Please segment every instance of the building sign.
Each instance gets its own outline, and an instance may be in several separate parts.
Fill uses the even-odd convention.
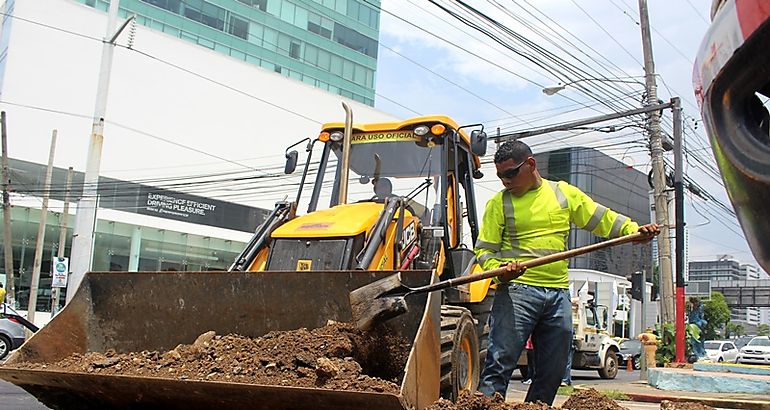
[[[52,259],[52,282],[51,287],[63,288],[67,287],[69,258],[65,257],[60,258],[56,257]]]
[[[272,210],[263,209],[204,197],[147,185],[104,177],[100,177],[98,190],[99,200],[99,207],[203,225],[253,233]],[[12,176],[19,186],[29,189],[28,194],[33,195],[44,190],[42,183],[47,168],[43,165],[20,160],[10,159]],[[82,194],[83,173],[75,172],[73,176],[72,189],[70,200],[77,201]],[[64,187],[67,170],[54,167],[52,185]],[[54,190],[51,194],[52,199],[63,200],[64,190]],[[25,193],[22,189],[19,193]]]
[[[211,203],[201,202],[190,199],[181,198],[181,197],[152,192],[147,194],[146,205],[146,211],[155,212],[159,214],[171,214],[185,218],[189,218],[192,215],[206,216],[208,212],[212,212],[216,210],[217,205]]]

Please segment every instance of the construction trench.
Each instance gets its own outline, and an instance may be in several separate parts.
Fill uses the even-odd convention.
[[[149,351],[118,353],[112,350],[102,353],[73,354],[61,360],[50,363],[21,362],[4,367],[19,369],[109,375],[138,376],[167,379],[213,381],[293,387],[301,387],[383,393],[398,393],[403,377],[410,346],[406,339],[389,334],[382,326],[365,333],[349,323],[330,322],[326,325],[312,330],[303,328],[290,331],[272,331],[260,337],[252,338],[233,334],[219,335],[212,331],[202,333],[193,344],[181,344],[168,351]],[[575,391],[560,407],[551,407],[541,403],[507,403],[500,397],[489,398],[477,393],[463,393],[456,403],[441,399],[429,406],[427,410],[537,410],[558,408],[573,410],[620,410],[625,408],[593,389]],[[714,408],[696,403],[665,403],[660,407],[665,410],[705,410]]]

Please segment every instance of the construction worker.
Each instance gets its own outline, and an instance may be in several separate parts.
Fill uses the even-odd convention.
[[[577,188],[563,181],[556,182],[543,179],[538,172],[531,149],[522,141],[509,141],[500,146],[494,157],[497,174],[505,188],[488,201],[475,247],[475,254],[485,271],[506,265],[508,272],[496,279],[497,285],[491,314],[488,353],[478,389],[488,397],[498,393],[505,397],[509,380],[530,334],[537,353],[535,367],[538,369],[524,401],[552,404],[563,376],[572,335],[571,297],[568,287],[568,261],[561,261],[525,270],[520,266],[520,262],[566,250],[566,240],[572,223],[599,236],[613,238],[641,231],[650,234],[642,242],[648,242],[659,230],[656,224],[640,226],[628,218],[598,204]]]

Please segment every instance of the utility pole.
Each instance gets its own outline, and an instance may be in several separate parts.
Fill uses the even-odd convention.
[[[60,230],[57,253],[57,258],[63,258],[65,255],[66,241],[67,225],[67,221],[69,213],[69,204],[72,178],[73,174],[73,167],[69,167],[66,179],[66,184],[63,209],[59,223]],[[51,317],[54,317],[58,311],[58,307],[60,296],[61,288],[57,287],[52,287],[52,292]]]
[[[91,267],[94,234],[97,206],[98,183],[100,166],[104,135],[104,124],[112,63],[116,39],[122,31],[135,16],[128,18],[119,29],[114,31],[119,8],[119,0],[111,0],[108,12],[108,21],[103,45],[95,106],[82,195],[78,202],[71,251],[72,271],[67,288],[66,301],[70,301],[87,271]]]
[[[656,221],[660,228],[661,234],[657,236],[659,269],[660,273],[661,316],[664,323],[673,323],[675,319],[673,281],[671,255],[670,236],[667,199],[665,191],[666,187],[662,140],[660,122],[660,111],[649,112],[647,126],[649,135],[652,161],[653,181],[653,191]],[[645,79],[647,91],[647,105],[653,105],[658,104],[657,92],[647,2],[646,0],[639,0],[640,20],[644,58]]]
[[[646,300],[647,296],[646,291],[646,270],[642,270],[641,283],[641,320],[640,325],[642,333],[646,332],[646,315],[647,305]],[[641,366],[640,367],[640,380],[647,380],[647,361],[644,346],[642,346],[640,357]]]
[[[676,272],[676,325],[675,330],[676,362],[685,364],[685,342],[686,344],[684,315],[685,309],[685,293],[684,272],[685,268],[684,247],[684,229],[685,225],[684,216],[683,163],[683,152],[681,103],[679,97],[673,97],[672,101],[673,105],[674,157],[675,173],[674,177],[675,195],[675,211],[676,231],[675,246]]]
[[[3,238],[4,244],[5,286],[7,293],[6,298],[10,301],[15,300],[15,288],[12,245],[11,216],[11,209],[9,193],[10,182],[7,143],[6,114],[4,110],[0,114],[0,130],[2,142],[2,200],[4,232]]]
[[[53,130],[44,186],[43,189],[43,196],[41,213],[38,228],[30,287],[28,307],[28,320],[34,323],[36,310],[37,298],[41,268],[44,243],[48,204],[51,188],[51,183],[54,157],[57,135],[57,131]]]

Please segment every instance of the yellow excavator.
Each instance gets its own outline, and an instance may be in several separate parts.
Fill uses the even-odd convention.
[[[351,109],[345,105],[346,122],[325,124],[317,137],[304,139],[286,150],[286,174],[296,172],[299,155],[293,148],[304,144],[306,155],[296,198],[278,203],[227,272],[88,272],[71,302],[48,324],[12,355],[6,367],[0,368],[0,377],[20,386],[54,408],[272,408],[363,408],[422,409],[442,396],[453,399],[463,390],[476,390],[487,343],[487,319],[491,307],[490,278],[434,293],[407,296],[408,313],[382,323],[388,330],[412,343],[399,394],[345,391],[231,383],[30,370],[12,367],[20,362],[53,362],[75,353],[115,351],[122,352],[171,349],[181,343],[192,343],[198,335],[210,330],[258,337],[270,331],[322,327],[328,320],[351,321],[349,292],[399,271],[403,284],[420,286],[481,271],[471,250],[464,243],[474,243],[479,232],[473,179],[481,177],[479,157],[485,154],[487,141],[482,125],[461,126],[446,116],[425,116],[397,122],[353,125]],[[306,182],[313,181],[309,198],[303,198]],[[299,203],[306,204],[307,213],[298,215]],[[312,161],[312,153],[320,151],[320,161]]]

